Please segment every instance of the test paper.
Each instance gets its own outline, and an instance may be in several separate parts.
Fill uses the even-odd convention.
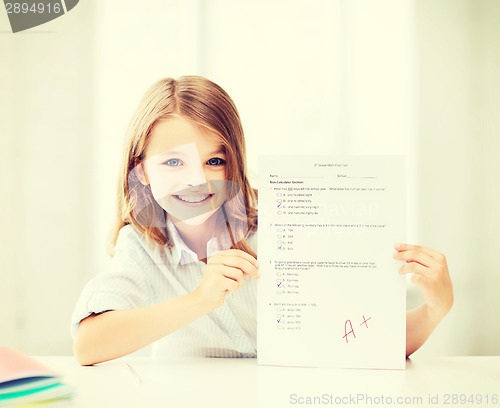
[[[259,233],[258,252],[261,276],[258,285],[258,364],[294,366],[323,366],[353,368],[400,369],[405,367],[405,344],[406,310],[405,278],[398,273],[399,264],[393,260],[394,243],[405,241],[406,205],[404,157],[398,156],[330,156],[271,155],[261,156],[259,166]]]

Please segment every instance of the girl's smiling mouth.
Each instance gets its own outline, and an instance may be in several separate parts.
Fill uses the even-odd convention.
[[[197,205],[202,205],[208,202],[214,196],[213,192],[208,194],[201,194],[179,195],[172,195],[175,199],[182,202],[183,204],[196,206]]]

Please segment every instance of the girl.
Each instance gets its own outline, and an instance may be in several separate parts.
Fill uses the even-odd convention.
[[[256,259],[257,195],[248,182],[246,172],[244,136],[239,116],[233,101],[221,87],[202,77],[188,76],[176,80],[169,78],[158,81],[147,91],[130,125],[123,170],[119,188],[119,205],[114,237],[113,270],[96,276],[84,289],[73,315],[72,329],[75,354],[81,365],[90,365],[125,355],[153,343],[153,353],[171,356],[256,357],[256,280],[259,276],[259,266]],[[413,273],[412,281],[421,287],[426,303],[407,314],[407,356],[421,346],[452,305],[453,295],[445,257],[430,248],[401,244],[396,246],[395,258],[406,262],[400,273]]]

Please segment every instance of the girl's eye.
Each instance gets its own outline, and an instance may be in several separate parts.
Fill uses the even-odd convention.
[[[169,159],[163,163],[169,166],[181,166],[182,164],[181,160],[179,159],[175,159]]]
[[[215,166],[222,165],[226,163],[227,162],[223,159],[216,157],[209,159],[207,162],[208,165]]]

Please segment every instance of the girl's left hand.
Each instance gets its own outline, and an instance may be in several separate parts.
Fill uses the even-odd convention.
[[[396,253],[394,255],[395,260],[401,260],[406,262],[400,269],[400,274],[413,273],[411,281],[421,288],[430,316],[437,321],[440,321],[450,310],[453,303],[453,288],[445,256],[436,250],[422,246],[406,244],[395,244]]]

